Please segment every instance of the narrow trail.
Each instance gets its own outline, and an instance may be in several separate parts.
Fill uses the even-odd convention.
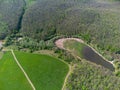
[[[26,78],[31,86],[33,90],[36,90],[35,86],[33,84],[27,74],[23,68],[20,64],[15,55],[13,50],[11,50],[12,56],[13,54],[14,59],[21,70],[24,74]]]
[[[65,89],[67,82],[68,79],[73,70],[74,66],[73,67],[69,65],[67,66],[69,66],[69,70],[68,74],[67,74],[65,79],[64,82],[63,86],[61,90],[65,90]]]

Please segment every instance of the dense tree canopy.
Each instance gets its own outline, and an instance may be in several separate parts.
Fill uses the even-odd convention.
[[[22,15],[25,3],[24,0],[0,0],[0,39],[2,39],[9,33],[11,33],[11,31],[16,30],[18,30],[20,27],[20,23],[21,15]]]
[[[114,2],[111,0],[37,0],[28,8],[27,8],[23,18],[21,32],[26,36],[31,37],[35,39],[41,40],[42,39],[46,40],[50,38],[55,35],[69,35],[67,36],[76,35],[80,35],[84,38],[95,44],[97,43],[99,46],[100,47],[104,49],[105,48],[108,50],[115,51],[120,48],[120,44],[116,43],[117,42],[120,40],[119,35],[120,35],[119,30],[120,30],[119,26],[120,20],[119,2]],[[114,46],[113,44],[114,42]]]

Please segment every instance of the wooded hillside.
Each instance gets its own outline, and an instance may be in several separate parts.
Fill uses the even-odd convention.
[[[118,1],[114,2],[113,0],[36,0],[36,2],[29,7],[26,11],[23,18],[21,32],[26,36],[31,37],[38,40],[46,40],[57,34],[58,35],[65,35],[70,36],[74,35],[83,36],[83,37],[86,41],[91,42],[98,45],[102,48],[104,49],[105,48],[108,50],[112,51],[116,51],[120,48],[120,44],[116,42],[120,41],[120,37],[119,39],[120,34],[119,29],[120,31],[119,23],[120,25],[120,13],[119,8],[120,10],[120,5]],[[114,42],[114,46],[113,44]]]
[[[22,16],[24,9],[25,4],[24,0],[0,0],[0,39],[4,39],[7,34],[13,32],[15,30],[19,30],[21,27],[21,23],[20,25],[22,17]]]

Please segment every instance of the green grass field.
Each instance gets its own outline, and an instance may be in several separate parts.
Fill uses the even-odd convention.
[[[16,63],[11,53],[12,52],[5,52],[2,58],[1,60],[0,58],[0,90],[32,90],[32,89],[29,83],[20,69]]]
[[[36,88],[36,90],[61,90],[61,89],[63,85],[64,80],[69,69],[69,67],[64,63],[57,59],[46,55],[34,54],[19,52],[15,52],[16,56],[20,63],[22,65],[24,69],[27,73],[33,83]]]
[[[66,40],[68,41],[64,42],[64,47],[72,52],[76,55],[82,57],[83,57],[82,52],[83,49],[85,45],[77,41],[73,40]]]
[[[0,52],[0,60],[2,58],[3,54],[3,52]]]
[[[57,59],[50,56],[45,55],[35,54],[20,52],[16,51],[15,54],[22,67],[23,67],[25,71],[28,75],[34,85],[36,89],[37,90],[61,90],[62,86],[63,86],[64,80],[69,69],[68,65],[64,63]],[[26,78],[25,77],[23,73],[18,66],[15,61],[11,53],[12,52],[5,52],[1,60],[0,61],[0,90],[32,90],[30,85]]]

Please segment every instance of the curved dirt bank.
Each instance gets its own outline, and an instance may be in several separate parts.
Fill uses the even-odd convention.
[[[59,48],[61,49],[65,49],[64,46],[64,42],[67,40],[75,40],[81,43],[84,43],[84,41],[80,39],[76,38],[61,38],[63,39],[59,39],[55,41],[55,45]]]
[[[64,42],[67,40],[75,40],[81,43],[83,43],[86,45],[84,49],[83,47],[83,52],[82,53],[84,57],[84,59],[88,60],[89,61],[98,64],[96,65],[100,65],[111,70],[112,71],[114,71],[114,67],[112,66],[114,66],[112,62],[111,62],[106,59],[93,48],[87,44],[83,42],[85,41],[82,40],[77,38],[64,38],[56,40],[56,42],[55,43],[58,48],[66,50],[68,49],[64,48]],[[78,55],[77,57],[79,57]]]

